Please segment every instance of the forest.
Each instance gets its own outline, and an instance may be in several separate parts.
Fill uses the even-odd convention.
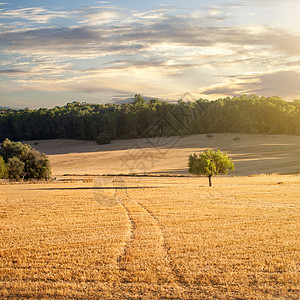
[[[73,102],[61,107],[32,109],[27,108],[18,110],[4,108],[0,109],[0,142],[7,138],[15,141],[63,138],[71,139],[95,140],[102,134],[109,135],[111,139],[141,138],[146,137],[161,136],[184,135],[204,133],[231,132],[240,133],[263,134],[300,134],[300,99],[289,102],[285,101],[279,97],[263,97],[254,95],[246,96],[221,98],[214,101],[200,99],[190,102],[180,100],[176,103],[171,103],[155,99],[146,100],[140,95],[135,95],[133,102],[118,104],[91,104],[84,102]]]

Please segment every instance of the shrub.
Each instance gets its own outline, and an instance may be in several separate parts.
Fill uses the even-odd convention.
[[[41,178],[45,179],[49,179],[51,174],[50,169],[49,162],[45,154],[38,152],[40,151],[34,150],[32,150],[27,153],[25,162],[25,166],[24,170],[26,175],[25,174],[25,178],[41,179]]]
[[[99,145],[104,144],[109,144],[111,141],[111,135],[108,133],[100,133],[96,139],[96,143],[101,144]]]
[[[8,159],[7,167],[8,169],[8,176],[10,179],[14,179],[19,180],[24,176],[24,169],[25,163],[21,161],[18,157],[14,156],[14,157]]]
[[[21,142],[14,142],[7,139],[1,144],[0,153],[3,157],[5,162],[7,163],[8,173],[8,177],[12,179],[20,180],[21,177],[25,179],[49,179],[51,174],[49,162],[45,154],[33,149],[31,149],[30,145],[19,143]]]
[[[26,157],[26,155],[31,149],[30,145],[24,144],[23,144],[20,142],[15,142],[8,140],[10,139],[5,139],[1,146],[0,151],[0,155],[3,156],[4,160],[8,163],[8,159],[14,157],[14,156],[18,157],[21,161],[24,161]]]

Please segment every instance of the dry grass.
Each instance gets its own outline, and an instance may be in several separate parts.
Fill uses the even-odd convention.
[[[92,177],[81,177],[83,182],[70,182],[0,185],[0,298],[43,298],[152,299],[158,298],[169,299],[232,298],[248,299],[300,298],[299,280],[300,242],[299,201],[300,175],[264,175],[260,173],[300,173],[300,136],[283,136],[239,135],[241,140],[238,144],[231,139],[237,135],[216,133],[211,141],[204,135],[191,136],[182,138],[173,137],[155,140],[136,140],[116,141],[109,145],[100,146],[93,142],[60,140],[40,141],[36,148],[49,154],[54,178],[66,174],[148,173],[187,174],[187,155],[208,148],[216,148],[229,153],[234,159],[237,170],[234,177],[221,177],[213,179],[214,188],[208,188],[207,178],[104,177],[89,183]]]
[[[202,151],[207,148],[213,148],[228,152],[233,159],[236,166],[236,175],[242,176],[263,173],[287,173],[291,174],[300,173],[300,136],[276,135],[256,135],[238,134],[241,139],[238,143],[232,140],[237,134],[215,134],[211,141],[204,135],[198,135],[182,137],[156,138],[158,139],[122,140],[114,141],[108,145],[97,145],[94,141],[60,140],[54,140],[38,141],[38,145],[34,146],[34,141],[28,142],[35,148],[49,154],[54,177],[65,174],[93,174],[150,173],[187,174],[187,166],[188,156],[192,153]]]
[[[299,278],[300,265],[299,222],[300,212],[299,207],[300,176],[267,176],[214,178],[214,188],[207,188],[207,178],[124,178],[114,178],[114,183],[109,179],[103,183],[65,183],[0,185],[0,298],[52,298],[145,299],[163,298],[168,299],[230,298],[255,299],[287,298],[296,299],[300,298]]]

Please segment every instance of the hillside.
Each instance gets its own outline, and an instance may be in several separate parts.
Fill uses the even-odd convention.
[[[268,173],[291,174],[300,173],[300,136],[280,135],[270,135],[232,134],[214,134],[210,141],[205,134],[179,137],[148,139],[117,140],[108,145],[97,145],[94,141],[64,140],[60,139],[37,141],[39,145],[34,145],[35,141],[26,142],[35,148],[49,155],[54,177],[66,174],[76,174],[80,175],[87,174],[95,175],[100,174],[121,174],[138,173],[155,174],[159,173],[174,174],[188,174],[187,167],[188,155],[209,148],[219,149],[226,152],[233,158],[236,167],[235,176]],[[239,136],[241,140],[237,142],[232,141],[235,136]]]

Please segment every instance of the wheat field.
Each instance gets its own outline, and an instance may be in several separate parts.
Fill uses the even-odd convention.
[[[57,141],[61,154],[53,148],[50,160],[54,166],[54,175],[69,179],[63,182],[1,184],[0,190],[0,298],[73,299],[291,299],[300,299],[300,174],[252,174],[251,166],[263,171],[265,160],[257,159],[248,165],[240,160],[238,147],[246,147],[246,144],[222,144],[230,150],[246,175],[238,174],[213,178],[213,188],[208,188],[208,179],[204,177],[152,177],[157,173],[183,173],[183,153],[188,154],[197,146],[171,148],[147,176],[94,176],[101,171],[99,165],[95,164],[92,180],[86,183],[87,176],[78,176],[92,169],[92,164],[83,169],[82,158],[95,152],[86,153],[84,147],[71,147],[73,152],[66,150],[67,141]],[[264,139],[275,145],[266,147],[264,152],[248,146],[248,160],[259,155],[274,158],[272,170],[289,160],[294,159],[294,165],[286,168],[295,173],[298,166],[297,137],[262,137],[252,137],[261,140],[260,150]],[[109,146],[117,148],[94,154],[100,158],[103,153],[101,166],[105,173],[114,172],[115,161],[109,170],[110,161],[124,155],[126,140]],[[289,144],[291,156],[286,156],[280,150],[282,145]],[[119,162],[118,173],[126,173],[126,167]],[[177,152],[179,157],[177,163],[182,166],[175,170],[174,158]],[[73,176],[62,176],[69,173],[76,174],[80,181],[72,182]],[[38,146],[42,147],[54,141],[41,141]],[[229,140],[227,135],[219,135],[220,141]],[[145,162],[143,168],[150,162],[143,156]],[[112,151],[109,159],[107,151]],[[145,153],[142,147],[139,152]]]

